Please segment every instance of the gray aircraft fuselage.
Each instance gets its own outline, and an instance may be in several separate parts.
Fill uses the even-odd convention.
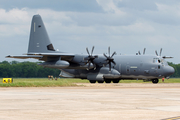
[[[94,60],[94,62],[99,65],[98,66],[95,70],[91,64],[91,70],[87,70],[87,65],[84,65],[84,58],[88,56],[86,55],[75,55],[75,57],[71,60],[70,64],[63,69],[54,63],[53,65],[45,64],[47,63],[43,63],[40,65],[47,67],[61,69],[62,71],[60,75],[63,77],[72,77],[76,78],[87,79],[89,74],[93,74],[97,75],[96,80],[101,80],[103,81],[106,77],[102,76],[107,74],[107,79],[108,79],[108,75],[112,74],[116,77],[112,78],[110,76],[110,79],[141,79],[146,80],[157,79],[170,76],[170,75],[174,73],[174,68],[168,65],[168,64],[162,57],[153,55],[116,55],[114,56],[114,60],[116,63],[116,65],[113,65],[111,71],[109,71],[109,68],[107,64],[107,67],[103,66],[104,62],[106,59],[104,56],[100,55],[97,56],[99,57]],[[92,79],[91,78],[88,80],[95,80],[94,78]],[[63,76],[63,73],[67,75]]]
[[[75,78],[88,79],[92,83],[96,82],[101,83],[105,82],[108,83],[112,82],[117,83],[122,79],[137,79],[150,80],[154,83],[158,83],[158,78],[168,77],[174,73],[174,68],[168,65],[165,59],[170,57],[165,57],[167,56],[161,57],[162,48],[160,51],[159,57],[156,50],[156,55],[144,55],[145,49],[143,55],[137,54],[139,55],[116,55],[115,51],[111,56],[110,53],[110,46],[108,50],[108,54],[94,55],[93,54],[94,47],[93,47],[90,55],[89,51],[86,47],[87,55],[66,53],[55,50],[49,38],[43,22],[40,15],[34,15],[31,24],[31,28],[27,55],[15,56],[6,56],[9,58],[18,58],[23,59],[32,58],[40,60],[45,62],[38,64],[45,67],[60,69],[61,71],[60,76],[64,77]]]

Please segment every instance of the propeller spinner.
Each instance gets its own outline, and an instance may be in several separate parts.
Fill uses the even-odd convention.
[[[92,68],[96,69],[96,64],[95,66],[94,59],[99,57],[96,55],[94,56],[92,55],[94,50],[94,46],[93,45],[92,50],[90,55],[89,51],[87,47],[86,50],[89,56],[83,59],[88,61],[84,64],[88,64],[88,71],[90,67],[91,62],[92,63],[94,67]]]
[[[105,53],[103,54],[106,58],[106,63],[103,65],[107,66],[105,65],[109,64],[109,71],[111,71],[111,64],[112,62],[115,66],[116,64],[114,61],[113,57],[116,53],[115,51],[110,57],[110,46],[108,49],[109,56],[108,57]]]

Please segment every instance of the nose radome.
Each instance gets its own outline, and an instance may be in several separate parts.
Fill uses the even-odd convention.
[[[173,67],[169,66],[167,66],[164,71],[165,72],[165,76],[169,76],[173,74],[174,74],[175,71]]]
[[[171,72],[169,73],[174,74],[175,71],[173,67],[171,67]]]

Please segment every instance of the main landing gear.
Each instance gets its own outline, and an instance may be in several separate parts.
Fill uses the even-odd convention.
[[[152,83],[157,84],[159,81],[159,79],[155,78],[157,79],[152,79]]]
[[[103,82],[107,83],[111,83],[111,81],[114,83],[119,83],[120,80],[105,80],[103,81],[97,81],[99,83],[105,83]],[[89,80],[90,83],[96,83],[96,81],[97,80]]]
[[[90,83],[96,83],[96,80],[89,80]]]

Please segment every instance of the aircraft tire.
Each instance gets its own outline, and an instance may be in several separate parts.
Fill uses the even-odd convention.
[[[96,80],[89,80],[90,83],[96,83]]]
[[[152,83],[157,84],[159,81],[159,79],[152,79]]]
[[[111,83],[111,80],[105,80],[106,83]]]
[[[113,80],[113,83],[119,83],[119,80]]]
[[[99,83],[104,83],[104,81],[96,81]]]

